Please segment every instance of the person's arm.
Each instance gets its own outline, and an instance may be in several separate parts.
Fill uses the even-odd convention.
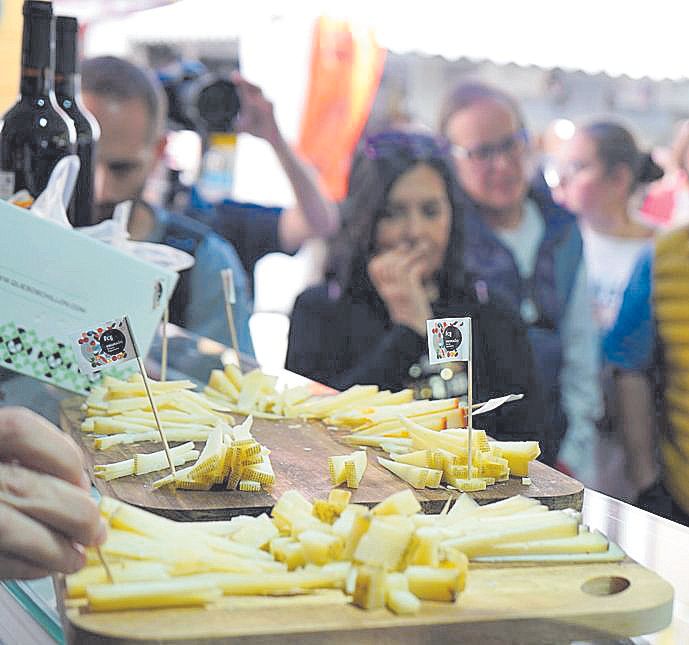
[[[618,400],[620,417],[619,422],[626,455],[633,455],[633,459],[628,460],[626,465],[630,480],[638,491],[643,491],[653,486],[658,479],[660,471],[657,456],[653,386],[645,372],[623,371],[616,376],[616,389]]]
[[[316,172],[297,156],[290,145],[286,142],[276,122],[272,103],[265,98],[260,88],[250,83],[236,72],[232,78],[239,91],[241,107],[236,124],[238,132],[245,132],[266,140],[272,147],[293,188],[297,205],[284,210],[279,221],[279,236],[282,250],[291,253],[298,249],[304,241],[312,237],[328,238],[335,233],[339,225],[339,214],[336,206],[320,188]]]
[[[316,381],[341,390],[356,384],[375,384],[384,389],[400,389],[410,367],[425,350],[425,339],[405,325],[396,325],[382,334],[371,339],[370,351],[365,351],[352,365],[349,354],[357,349],[351,347],[350,317],[333,303],[327,302],[314,290],[309,290],[297,298],[292,314],[286,363],[286,368]],[[359,320],[352,324],[367,324]]]
[[[586,271],[582,260],[580,264],[570,298],[562,320],[561,337],[563,351],[560,381],[562,406],[567,418],[567,430],[561,452],[564,459],[576,464],[581,461],[581,449],[592,445],[596,432],[596,423],[602,413],[602,399],[599,376],[599,340],[597,328],[593,322],[592,308],[588,290]]]
[[[604,338],[603,347],[605,359],[617,369],[615,380],[621,431],[626,454],[635,456],[627,465],[631,480],[641,492],[650,488],[659,477],[659,468],[657,456],[654,385],[648,373],[653,361],[655,340],[652,310],[651,292],[652,272],[652,249],[650,248],[639,259],[625,291],[616,322]]]
[[[100,545],[105,539],[106,529],[95,502],[90,496],[90,482],[85,472],[82,456],[75,443],[45,419],[23,408],[6,407],[0,409],[0,580],[18,578],[24,579],[45,577],[53,572],[73,573],[85,565],[86,559],[82,546]]]
[[[247,277],[242,265],[233,247],[227,242],[213,234],[207,236],[199,246],[195,255],[196,261],[190,277],[190,296],[185,312],[186,326],[193,332],[216,340],[230,347],[231,339],[225,309],[222,282],[219,271],[228,268],[232,269],[237,303],[232,307],[240,352],[250,357],[255,355],[249,327],[249,321],[252,311],[252,307]]]

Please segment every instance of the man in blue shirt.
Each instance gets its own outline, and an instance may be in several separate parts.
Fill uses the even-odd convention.
[[[229,345],[230,338],[226,320],[220,270],[227,268],[233,269],[237,302],[233,308],[240,351],[250,356],[254,354],[248,323],[252,308],[246,274],[234,248],[206,226],[190,218],[148,206],[140,200],[146,182],[164,153],[165,145],[166,104],[164,94],[157,79],[136,66],[122,59],[107,56],[86,60],[82,66],[83,101],[101,125],[101,136],[98,144],[95,175],[94,224],[111,216],[115,205],[126,200],[135,200],[128,227],[131,239],[167,244],[194,255],[195,263],[191,269],[183,272],[170,304],[170,321]]]

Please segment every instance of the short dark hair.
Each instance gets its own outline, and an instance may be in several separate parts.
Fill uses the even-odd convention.
[[[167,100],[161,84],[151,71],[139,67],[126,60],[112,56],[102,56],[85,60],[81,65],[82,85],[83,92],[109,97],[117,101],[123,101],[135,99],[141,100],[146,106],[151,125],[151,138],[156,137],[164,131],[167,114]]]
[[[464,81],[455,87],[447,96],[441,108],[439,122],[439,133],[445,137],[448,124],[454,114],[470,107],[476,103],[487,100],[492,100],[504,104],[517,118],[520,127],[524,127],[525,123],[520,109],[515,99],[507,93],[496,87],[477,81]]]
[[[612,121],[599,120],[590,122],[581,126],[579,131],[591,139],[596,149],[596,155],[608,174],[617,166],[623,165],[630,168],[632,176],[630,188],[631,193],[639,184],[647,183],[662,177],[663,171],[652,161],[651,156],[640,151],[631,132],[620,124]]]
[[[444,264],[439,277],[439,286],[446,296],[449,288],[455,292],[464,288],[464,273],[462,263],[463,235],[461,194],[456,178],[453,164],[443,143],[430,135],[396,130],[383,132],[365,140],[356,154],[351,166],[347,196],[340,206],[342,226],[331,243],[330,263],[328,273],[338,284],[343,291],[360,291],[372,288],[367,275],[367,265],[374,252],[375,233],[386,206],[390,190],[399,177],[419,164],[427,164],[439,173],[445,185],[452,212],[450,235]]]

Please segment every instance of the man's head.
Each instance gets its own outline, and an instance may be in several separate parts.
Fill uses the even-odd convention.
[[[527,155],[527,141],[522,117],[514,100],[498,89],[479,83],[472,82],[460,85],[454,90],[445,103],[440,122],[441,133],[450,141],[460,182],[470,197],[492,214],[498,216],[519,210],[528,188]]]
[[[147,180],[163,153],[165,144],[165,126],[167,106],[162,88],[153,76],[127,61],[115,57],[107,56],[86,60],[82,65],[82,92],[85,105],[94,115],[101,125],[101,136],[98,144],[95,175],[95,185],[94,224],[110,216],[114,205],[122,201],[139,198]]]

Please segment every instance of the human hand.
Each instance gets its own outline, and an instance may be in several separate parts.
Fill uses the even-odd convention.
[[[90,496],[90,483],[85,471],[81,453],[75,443],[45,419],[23,408],[5,407],[0,409],[0,579],[44,577],[55,571],[70,573],[82,568],[86,561],[83,547],[103,543],[107,528],[100,517],[97,504]]]
[[[423,283],[423,276],[427,266],[428,247],[422,242],[412,247],[408,243],[375,255],[368,263],[368,272],[374,286],[385,304],[391,319],[396,323],[405,325],[413,329],[422,336],[426,334],[426,321],[433,316],[429,298]]]
[[[249,82],[238,72],[233,72],[231,80],[236,85],[240,100],[240,110],[235,123],[235,127],[238,132],[245,132],[268,141],[271,145],[275,145],[281,137],[274,114],[274,110],[272,102],[265,98],[260,87]]]

